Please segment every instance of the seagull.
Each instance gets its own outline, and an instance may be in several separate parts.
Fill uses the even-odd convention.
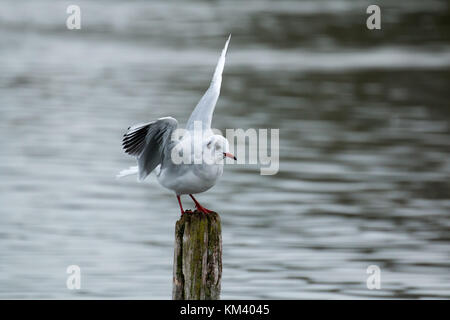
[[[192,195],[204,192],[214,186],[223,173],[223,164],[226,157],[237,160],[235,156],[229,152],[229,142],[221,135],[214,134],[211,129],[211,123],[213,114],[220,92],[226,53],[231,36],[230,34],[226,42],[219,59],[209,87],[196,106],[189,119],[183,134],[181,138],[177,138],[175,134],[178,126],[177,120],[172,117],[164,117],[157,120],[129,127],[123,138],[123,146],[125,153],[135,157],[137,161],[137,165],[121,171],[117,176],[118,178],[134,174],[138,174],[138,181],[144,180],[151,172],[155,171],[158,182],[164,187],[174,192],[176,196],[182,214],[185,213],[181,201],[181,195],[189,195],[194,202],[197,210],[205,214],[214,212],[205,208]],[[182,157],[191,161],[174,161],[174,156]],[[201,129],[201,135],[197,134],[197,129]],[[201,161],[194,161],[200,158]]]

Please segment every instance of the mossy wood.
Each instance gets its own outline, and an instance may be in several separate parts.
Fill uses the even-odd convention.
[[[214,212],[207,214],[196,211],[186,213],[176,222],[175,231],[175,240],[172,299],[177,300],[216,300],[220,298],[222,267],[222,248],[221,223],[219,215]]]

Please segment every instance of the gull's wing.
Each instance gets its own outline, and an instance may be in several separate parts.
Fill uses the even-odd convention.
[[[186,126],[187,130],[194,130],[194,121],[202,121],[202,129],[210,129],[213,112],[219,96],[221,87],[223,68],[224,70],[225,58],[226,54],[231,35],[230,35],[227,40],[216,67],[210,86],[196,106],[189,119]]]
[[[155,168],[159,164],[163,161],[164,157],[169,155],[171,149],[176,141],[171,141],[171,136],[178,124],[177,120],[171,117],[165,117],[152,122],[136,125],[129,128],[123,139],[123,147],[126,153],[137,157],[139,172],[139,179],[142,180],[150,174]]]

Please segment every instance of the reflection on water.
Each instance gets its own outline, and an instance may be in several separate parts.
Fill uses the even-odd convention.
[[[0,13],[0,282],[0,298],[171,298],[173,235],[178,210],[175,198],[152,179],[141,185],[131,178],[116,181],[114,175],[133,161],[121,152],[121,136],[128,125],[171,114],[183,124],[208,84],[219,53],[228,32],[233,32],[221,95],[213,123],[216,128],[280,128],[280,172],[274,176],[260,176],[257,166],[228,166],[219,185],[198,198],[222,215],[224,254],[222,298],[405,298],[450,297],[449,217],[450,201],[450,141],[448,91],[450,79],[449,17],[445,2],[412,1],[396,7],[382,2],[382,31],[368,31],[365,27],[365,1],[248,1],[245,6],[232,2],[181,2],[174,4],[143,2],[79,2],[82,12],[82,31],[65,30],[65,4],[42,0],[30,2],[2,1]],[[83,288],[77,292],[66,290],[66,267],[75,263],[81,267]],[[366,267],[376,263],[382,271],[382,290],[366,289]]]

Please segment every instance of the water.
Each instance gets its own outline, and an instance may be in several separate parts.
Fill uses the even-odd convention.
[[[212,124],[217,128],[280,128],[280,172],[273,176],[260,176],[258,166],[230,165],[218,185],[198,197],[200,203],[221,213],[223,225],[223,299],[281,299],[450,298],[450,128],[449,88],[450,82],[449,12],[446,2],[410,1],[394,5],[387,1],[382,2],[382,31],[368,31],[365,26],[367,1],[250,1],[157,3],[140,1],[78,1],[82,12],[82,30],[70,31],[65,28],[67,3],[41,0],[32,2],[0,1],[0,298],[171,298],[174,226],[179,214],[176,198],[157,184],[153,176],[143,185],[131,178],[115,181],[114,175],[134,162],[121,151],[121,137],[128,125],[169,115],[184,123],[209,82],[220,51],[229,32],[233,33],[220,97]],[[81,290],[71,291],[66,288],[66,266],[79,264],[82,274]],[[373,263],[381,268],[381,290],[366,289],[366,268]],[[193,207],[185,196],[184,206]]]

